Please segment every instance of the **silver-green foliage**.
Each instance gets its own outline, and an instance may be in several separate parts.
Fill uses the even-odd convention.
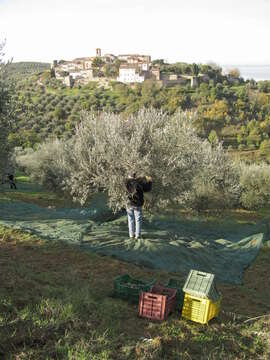
[[[198,210],[213,208],[217,209],[228,208],[232,208],[239,205],[240,195],[241,197],[240,170],[238,164],[231,160],[227,152],[222,147],[220,143],[213,146],[206,142],[204,144],[204,152],[202,166],[192,179],[192,191],[189,192],[189,198],[190,206]]]
[[[40,145],[36,151],[29,149],[17,155],[16,160],[18,166],[29,174],[32,180],[38,182],[51,190],[63,190],[64,181],[68,173],[68,163],[70,147],[69,141],[66,143],[56,139]]]
[[[244,163],[241,163],[241,176],[240,180],[242,191],[241,202],[244,208],[250,209],[263,208],[269,206],[270,202],[270,165],[265,163],[248,165]]]
[[[81,117],[81,123],[77,126],[75,135],[70,142],[56,141],[44,144],[34,153],[18,157],[18,164],[27,169],[34,179],[51,189],[62,189],[69,192],[75,200],[83,204],[96,192],[101,190],[107,192],[111,208],[115,210],[120,209],[126,205],[127,196],[125,186],[125,180],[128,174],[136,172],[138,176],[152,175],[153,181],[153,189],[147,203],[149,208],[166,208],[174,204],[198,209],[208,207],[212,204],[217,207],[231,206],[237,202],[240,193],[239,180],[239,172],[233,163],[220,145],[212,146],[207,140],[203,141],[196,134],[192,124],[196,117],[194,113],[177,112],[172,118],[158,110],[142,110],[137,114],[124,119],[120,114],[102,113],[98,116],[84,112]]]
[[[194,196],[194,192],[199,183],[199,179],[203,177],[203,182],[212,184],[216,191],[230,198],[227,202],[231,204],[231,200],[239,198],[239,175],[233,164],[220,146],[213,148],[209,143],[198,138],[192,125],[195,115],[191,113],[178,112],[175,116],[170,117],[160,111],[152,110],[141,110],[137,115],[133,115],[126,119],[119,115],[107,113],[103,113],[98,116],[86,113],[82,114],[82,121],[76,130],[73,147],[71,154],[72,159],[69,178],[67,176],[66,187],[74,197],[83,204],[95,190],[100,189],[108,192],[111,207],[116,210],[126,206],[126,192],[124,184],[125,179],[129,173],[135,172],[140,176],[149,175],[153,176],[153,186],[150,207],[165,208],[174,203],[193,207],[197,200]]]

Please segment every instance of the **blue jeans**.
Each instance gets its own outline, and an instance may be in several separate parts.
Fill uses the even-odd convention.
[[[138,206],[128,206],[127,209],[128,220],[129,234],[130,237],[134,237],[134,233],[137,239],[141,234],[142,218],[142,207]],[[136,226],[136,232],[135,229],[135,224]]]

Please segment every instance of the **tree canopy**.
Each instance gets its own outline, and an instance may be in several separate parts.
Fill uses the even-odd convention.
[[[11,125],[10,120],[10,111],[11,113],[10,105],[11,97],[9,85],[7,78],[6,68],[7,66],[3,59],[4,55],[4,41],[0,45],[0,178],[2,178],[8,170],[9,164],[10,147],[8,141],[8,137]]]
[[[148,208],[157,209],[166,208],[174,204],[192,207],[196,204],[200,204],[201,197],[207,197],[207,193],[215,194],[215,199],[219,198],[219,203],[224,205],[233,204],[238,201],[239,193],[239,173],[233,163],[220,145],[204,141],[197,136],[192,124],[196,115],[192,113],[177,112],[174,116],[170,117],[161,111],[144,109],[126,118],[120,115],[104,112],[97,115],[85,112],[82,117],[81,123],[77,125],[75,135],[67,142],[55,142],[42,145],[36,152],[18,159],[19,163],[30,172],[36,174],[36,178],[46,186],[51,187],[53,174],[57,184],[65,191],[69,192],[73,198],[83,204],[97,191],[103,191],[107,193],[111,209],[118,210],[126,206],[125,180],[129,173],[136,172],[138,176],[152,175],[153,179],[153,186],[151,199],[147,204]]]

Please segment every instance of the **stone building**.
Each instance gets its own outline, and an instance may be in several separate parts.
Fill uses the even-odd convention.
[[[73,85],[74,84],[74,80],[72,76],[71,75],[67,75],[69,76],[64,77],[64,84],[69,87],[71,88]]]
[[[118,55],[117,58],[121,61],[126,62],[129,64],[136,64],[143,63],[150,64],[151,62],[151,56],[147,55],[131,54],[121,54],[123,55]]]
[[[189,81],[190,80],[181,75],[175,74],[161,74],[160,77],[161,83],[162,81],[162,86],[169,86],[180,85],[184,85],[188,83]]]
[[[161,79],[160,68],[158,67],[152,67],[151,72],[152,78],[157,81],[160,81]]]
[[[106,63],[112,63],[117,60],[117,56],[116,56],[112,54],[106,54],[102,56],[103,61]]]
[[[102,55],[100,48],[96,48],[95,56],[77,58],[71,61],[57,60],[53,60],[52,69],[54,70],[56,78],[59,79],[68,86],[72,86],[72,83],[79,84],[86,84],[90,81],[95,81],[100,82],[110,80],[104,76],[106,70],[111,68],[114,70],[114,74],[120,63],[119,74],[116,80],[125,83],[141,83],[148,79],[158,82],[160,86],[166,86],[183,85],[188,84],[194,88],[199,86],[201,82],[207,82],[209,81],[204,74],[199,74],[198,76],[188,75],[181,75],[173,73],[162,73],[158,64],[151,66],[151,55],[133,54],[121,54],[117,56],[110,54]],[[99,70],[92,68],[93,60],[97,58],[97,57],[103,60],[103,67],[101,63]]]

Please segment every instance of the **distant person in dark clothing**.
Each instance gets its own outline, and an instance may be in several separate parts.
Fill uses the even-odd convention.
[[[10,185],[10,189],[17,189],[14,179],[14,175],[13,174],[9,174],[8,172],[7,178],[8,176],[8,181]]]
[[[125,184],[127,191],[127,209],[126,207],[128,217],[129,237],[137,239],[141,237],[142,215],[142,207],[144,203],[144,192],[149,192],[152,188],[152,176],[146,177],[136,177],[136,173],[133,173],[126,179]]]

